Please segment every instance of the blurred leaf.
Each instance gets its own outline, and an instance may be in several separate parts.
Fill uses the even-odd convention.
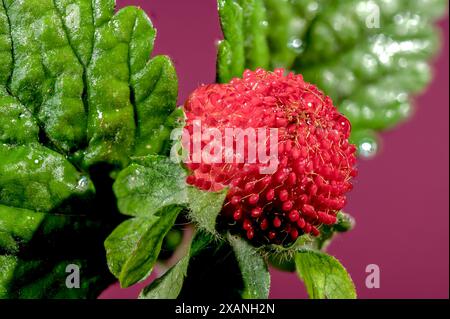
[[[431,80],[430,66],[427,62],[436,51],[439,43],[438,35],[432,23],[444,13],[448,2],[444,0],[430,0],[418,1],[396,0],[391,1],[377,0],[351,0],[330,2],[322,0],[219,0],[219,10],[224,38],[219,48],[218,63],[218,79],[222,82],[227,82],[234,77],[241,77],[244,69],[267,68],[271,69],[281,67],[303,74],[305,80],[315,84],[333,99],[334,103],[351,122],[360,156],[371,157],[377,149],[375,133],[395,126],[411,114],[410,96],[422,91]],[[373,147],[367,152],[368,138]],[[265,60],[268,47],[270,63]]]

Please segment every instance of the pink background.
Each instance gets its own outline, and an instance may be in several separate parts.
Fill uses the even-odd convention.
[[[357,226],[353,231],[336,239],[328,250],[345,265],[356,283],[359,298],[449,298],[449,100],[448,17],[439,23],[444,43],[440,54],[434,59],[435,77],[427,92],[416,99],[416,113],[410,121],[393,131],[383,134],[384,141],[381,153],[373,160],[359,162],[359,174],[346,210],[357,219]],[[216,41],[222,37],[216,10],[216,0],[118,0],[118,6],[137,5],[146,10],[158,30],[155,54],[169,54],[175,62],[180,81],[180,105],[188,94],[200,84],[215,82]],[[307,298],[304,287],[294,274],[272,270],[271,298]],[[368,264],[377,264],[381,271],[381,285],[379,289],[368,289],[365,285],[365,269]],[[135,298],[142,285],[120,290],[115,284],[102,294],[101,298]]]

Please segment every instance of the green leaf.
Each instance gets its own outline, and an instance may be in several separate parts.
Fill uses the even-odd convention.
[[[169,158],[161,156],[147,156],[149,157],[134,158],[134,162],[126,168],[120,172],[113,186],[117,199],[119,208],[122,213],[131,216],[142,216],[147,217],[152,215],[162,208],[169,205],[181,205],[186,204],[188,200],[185,182],[186,173],[179,164],[171,162]]]
[[[217,234],[216,227],[216,221],[217,217],[221,210],[227,193],[227,188],[219,192],[209,192],[200,190],[194,187],[188,187],[189,206],[190,210],[189,216],[195,221],[200,228],[205,230],[213,234]]]
[[[146,278],[151,272],[159,254],[163,240],[175,221],[182,208],[175,206],[168,206],[158,211],[157,215],[151,215],[148,217],[138,217],[127,220],[117,227],[105,241],[105,246],[107,255],[108,265],[111,271],[119,280],[122,287],[128,287]]]
[[[187,272],[190,259],[196,255],[212,242],[214,239],[212,235],[204,232],[197,232],[193,239],[190,247],[185,256],[180,260],[163,275],[152,282],[150,285],[143,289],[139,297],[141,299],[173,299],[177,298],[182,288]]]
[[[310,298],[315,299],[356,299],[356,293],[354,285],[349,275],[343,266],[339,262],[337,259],[322,252],[310,250],[302,250],[297,253],[295,259],[297,274],[305,283]]]
[[[162,276],[154,281],[140,293],[139,298],[142,299],[176,299],[181,291],[183,285],[184,279],[186,275],[189,262],[189,258],[185,257],[179,261],[172,267]]]
[[[149,18],[138,7],[127,7],[115,13],[115,0],[3,0],[0,4],[0,268],[5,271],[0,277],[0,296],[14,298],[93,298],[112,281],[105,258],[103,242],[112,229],[123,221],[123,216],[119,214],[112,188],[112,177],[128,165],[132,157],[153,154],[167,154],[170,146],[170,131],[180,123],[180,111],[176,111],[177,91],[177,75],[171,62],[166,56],[156,56],[150,59],[156,33]],[[79,264],[81,268],[81,289],[68,289],[65,285],[65,266],[71,263]],[[123,199],[124,206],[133,208],[132,200]]]
[[[246,299],[267,299],[269,294],[270,284],[270,276],[267,265],[263,258],[254,247],[249,244],[246,240],[236,236],[228,234],[228,239],[233,249],[240,268],[244,284],[244,289],[242,292],[242,297]]]
[[[409,1],[397,0],[391,1],[375,0],[368,3],[364,0],[352,0],[329,3],[315,0],[219,0],[219,11],[224,38],[219,47],[217,77],[222,82],[227,82],[233,77],[240,77],[246,68],[254,69],[258,67],[271,69],[281,67],[302,74],[306,80],[315,84],[333,99],[334,103],[351,121],[360,156],[371,157],[377,150],[375,133],[394,127],[411,115],[410,98],[424,89],[431,79],[429,60],[436,51],[439,40],[433,24],[436,19],[443,15],[447,6],[447,1],[441,0]],[[370,151],[364,149],[370,146],[367,140],[373,145]],[[270,63],[265,59],[268,53]]]
[[[119,279],[122,286],[127,287],[146,278],[150,274],[159,254],[163,240],[175,222],[176,218],[188,201],[185,179],[185,172],[180,165],[172,162],[165,156],[150,155],[145,157],[137,157],[133,159],[133,163],[119,173],[113,187],[117,200],[120,213],[135,217],[120,224],[105,241],[105,246],[107,253],[108,266],[113,274]]]

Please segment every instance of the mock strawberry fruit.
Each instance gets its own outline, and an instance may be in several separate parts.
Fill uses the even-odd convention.
[[[313,85],[304,81],[301,75],[287,74],[281,69],[270,72],[260,69],[253,71],[245,71],[242,79],[235,78],[228,84],[203,85],[193,92],[185,104],[187,137],[183,137],[184,148],[188,150],[187,166],[191,172],[186,182],[204,190],[216,191],[228,187],[227,197],[220,215],[221,221],[233,231],[240,232],[254,244],[290,244],[303,234],[319,235],[321,225],[330,225],[336,223],[336,213],[346,205],[346,193],[352,189],[351,179],[356,175],[355,162],[355,146],[348,142],[351,127],[349,121],[337,111],[331,100]]]

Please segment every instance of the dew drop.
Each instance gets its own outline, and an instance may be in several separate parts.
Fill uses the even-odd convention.
[[[307,7],[307,10],[312,13],[313,12],[317,11],[319,7],[319,4],[318,3],[314,1],[314,2],[309,3]]]
[[[361,140],[358,146],[358,152],[360,157],[368,159],[373,158],[377,153],[378,149],[378,145],[376,141],[376,140],[368,138]]]
[[[297,38],[293,38],[289,40],[288,44],[288,48],[294,51],[295,53],[300,54],[303,50],[303,43],[301,39]]]
[[[84,189],[86,188],[88,184],[88,180],[86,176],[82,176],[79,180],[77,186],[78,189]]]

